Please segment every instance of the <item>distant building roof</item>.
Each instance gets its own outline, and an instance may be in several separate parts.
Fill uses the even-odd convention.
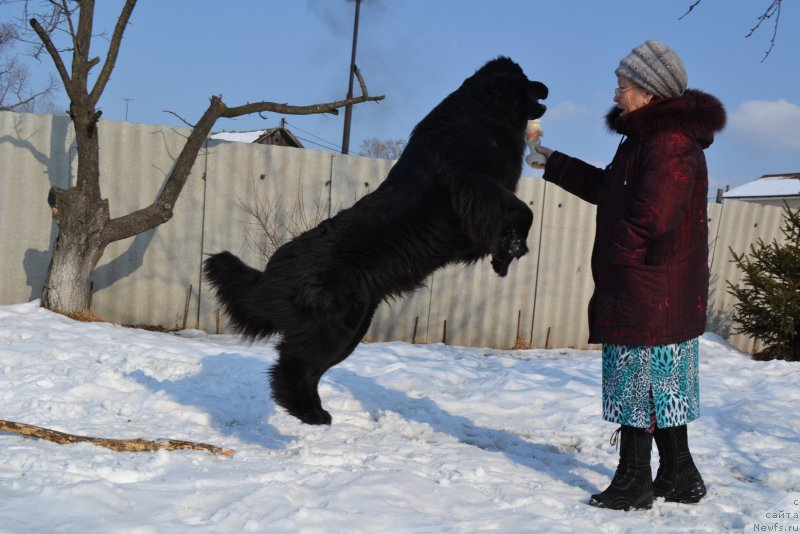
[[[263,135],[268,130],[254,130],[256,131],[233,132],[219,132],[211,135],[210,138],[212,139],[226,141],[251,143]]]
[[[789,173],[787,174],[779,174],[765,175],[755,180],[730,190],[724,193],[724,198],[733,198],[737,199],[748,198],[777,198],[800,197],[800,173]]]
[[[211,139],[223,141],[266,144],[303,148],[302,144],[286,127],[276,127],[267,129],[250,131],[236,132],[220,132],[210,135]]]

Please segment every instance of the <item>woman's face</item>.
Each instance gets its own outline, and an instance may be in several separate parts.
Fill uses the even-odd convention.
[[[636,110],[646,105],[652,100],[653,96],[642,88],[636,85],[628,79],[621,76],[617,76],[618,82],[618,86],[615,90],[615,95],[613,100],[622,111],[623,114]]]

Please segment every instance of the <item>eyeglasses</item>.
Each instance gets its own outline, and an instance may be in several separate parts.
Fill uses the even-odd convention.
[[[617,87],[614,89],[614,93],[615,97],[619,97],[625,92],[629,90],[634,88],[634,86],[628,86],[630,87],[623,88]]]

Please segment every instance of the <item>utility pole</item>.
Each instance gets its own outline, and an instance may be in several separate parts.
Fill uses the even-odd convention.
[[[356,0],[355,16],[353,38],[349,78],[349,86],[347,95],[347,99],[353,98],[353,85],[356,66],[355,64],[357,44],[358,29],[360,6],[361,0]],[[352,105],[347,105],[345,111],[344,128],[341,154],[349,154],[349,143],[352,109]]]

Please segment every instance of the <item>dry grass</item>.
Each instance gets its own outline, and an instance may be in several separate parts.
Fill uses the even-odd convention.
[[[97,315],[89,309],[76,312],[64,313],[63,315],[76,321],[83,322],[103,322],[112,323],[112,321],[107,320]],[[145,330],[154,332],[169,333],[179,331],[179,327],[168,328],[157,325],[135,324],[123,324],[122,327]]]
[[[71,319],[82,322],[109,322],[94,313],[90,310],[81,310],[83,311],[65,313],[63,314]]]
[[[527,350],[531,349],[531,343],[527,340],[524,339],[520,337],[518,337],[515,341],[515,343],[513,347],[512,346],[512,350]]]

